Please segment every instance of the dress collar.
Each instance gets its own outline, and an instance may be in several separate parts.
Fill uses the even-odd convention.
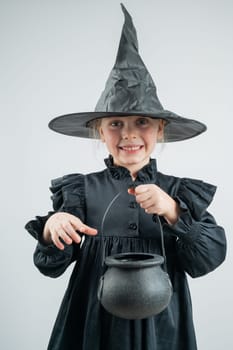
[[[156,160],[154,159],[150,159],[150,162],[141,169],[138,171],[137,176],[135,182],[146,183],[154,183],[157,177],[157,167]],[[113,158],[110,154],[110,156],[104,160],[107,167],[112,177],[118,180],[122,180],[128,178],[132,179],[131,178],[130,171],[126,168],[121,166],[117,166],[113,164]]]

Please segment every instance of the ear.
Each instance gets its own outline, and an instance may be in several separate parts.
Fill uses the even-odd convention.
[[[104,144],[105,140],[105,139],[103,131],[101,126],[100,126],[98,131],[100,136],[100,139]]]
[[[164,131],[165,121],[161,119],[159,120],[158,131],[158,135],[157,133],[158,137],[158,141],[162,142],[164,139]]]

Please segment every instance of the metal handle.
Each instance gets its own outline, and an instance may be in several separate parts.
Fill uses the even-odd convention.
[[[104,264],[105,257],[105,253],[104,234],[103,236],[104,229],[104,225],[106,217],[111,207],[118,197],[120,196],[121,192],[117,193],[108,205],[103,216],[101,224],[101,236],[102,254],[102,267]],[[162,255],[164,259],[164,269],[167,273],[166,255],[165,251],[164,234],[163,229],[159,215],[155,214],[156,216],[156,218],[159,224],[160,234],[161,239],[161,243]]]

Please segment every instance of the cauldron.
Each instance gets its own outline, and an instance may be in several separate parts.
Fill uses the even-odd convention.
[[[103,258],[102,262],[107,266],[105,273],[100,279],[97,292],[97,296],[101,304],[107,311],[116,316],[127,319],[143,319],[157,314],[163,311],[169,304],[172,294],[172,286],[167,272],[163,230],[159,216],[156,215],[160,230],[162,252],[163,256],[157,254],[138,252],[130,252],[117,254],[108,256],[104,259],[105,253],[105,248],[103,239],[104,223],[106,216],[113,203],[121,193],[120,191],[112,200],[109,204],[104,214],[101,225],[103,252]]]
[[[133,253],[125,253],[107,256],[105,260],[107,267],[106,271],[99,281],[98,292],[98,298],[102,305],[107,311],[116,316],[127,319],[140,319],[149,317],[157,314],[164,310],[169,304],[172,294],[172,286],[167,272],[163,270],[161,266],[164,262],[164,257],[156,254],[144,253]]]

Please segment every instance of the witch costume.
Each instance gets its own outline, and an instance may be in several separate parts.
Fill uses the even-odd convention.
[[[126,168],[114,165],[113,159],[110,155],[105,161],[106,168],[102,171],[85,175],[81,174],[70,174],[52,181],[51,190],[54,210],[27,223],[26,228],[38,242],[34,254],[34,262],[40,272],[47,276],[60,277],[71,263],[76,262],[49,341],[48,350],[197,350],[192,314],[192,308],[186,273],[192,277],[199,277],[212,271],[224,261],[226,252],[226,242],[223,228],[219,226],[207,209],[216,191],[216,187],[200,180],[165,175],[158,171],[155,158],[138,172],[137,178],[133,181],[129,172]],[[155,216],[146,214],[131,195],[127,194],[127,188],[143,184],[155,184],[171,196],[180,206],[180,216],[175,225],[168,225],[162,218],[168,273],[174,290],[168,307],[157,315],[142,319],[129,320],[114,316],[103,308],[97,297],[97,287],[105,268],[102,263],[103,243],[106,257],[117,253],[133,252],[161,254],[160,230]],[[81,137],[93,137],[91,126],[93,120],[110,116],[142,115],[165,120],[165,141],[169,142],[182,140],[196,136],[206,130],[205,125],[197,121],[181,117],[172,112],[164,110],[157,96],[156,89],[152,79],[139,55],[136,32],[130,16],[122,4],[125,19],[116,61],[99,101],[94,112],[75,113],[55,118],[49,124],[50,128],[60,133]],[[69,213],[76,216],[87,225],[98,229],[98,236],[86,236],[81,245],[76,244],[66,245],[64,250],[59,250],[54,244],[45,245],[42,235],[46,220],[54,213],[60,211]],[[122,193],[113,204],[105,219],[104,230],[101,224],[106,208],[117,193]]]

